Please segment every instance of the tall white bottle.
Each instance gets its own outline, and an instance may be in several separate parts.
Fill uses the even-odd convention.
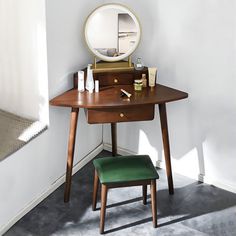
[[[84,92],[85,88],[84,87],[84,71],[78,71],[78,91],[80,92]]]
[[[93,73],[91,67],[93,65],[89,64],[88,63],[87,72],[86,86],[86,90],[87,90],[91,93],[93,92],[94,88],[94,84]]]

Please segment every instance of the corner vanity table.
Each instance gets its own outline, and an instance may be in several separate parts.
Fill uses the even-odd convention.
[[[116,62],[113,68],[111,62],[124,59],[124,53],[119,53],[119,49],[125,48],[124,42],[119,42],[115,52],[119,55],[110,57],[100,53],[99,46],[92,46],[89,40],[90,33],[87,28],[92,21],[90,17],[95,17],[97,12],[103,13],[116,9],[122,17],[121,24],[129,17],[128,21],[132,20],[137,29],[136,34],[132,25],[132,32],[125,35],[130,35],[130,39],[124,39],[132,41],[132,47],[128,49],[126,56],[131,54],[137,46],[140,38],[140,26],[138,20],[131,11],[123,6],[116,4],[108,4],[97,9],[88,17],[85,29],[86,42],[96,57],[109,62],[100,64],[95,62],[93,66],[93,75],[95,80],[99,80],[100,87],[100,91],[96,93],[91,93],[87,91],[82,92],[78,92],[77,88],[78,84],[78,80],[77,73],[74,74],[74,88],[56,97],[49,102],[52,106],[71,107],[70,130],[69,135],[66,179],[64,201],[68,203],[70,196],[71,180],[72,176],[73,160],[75,146],[76,132],[79,109],[81,108],[85,109],[88,124],[96,124],[111,123],[112,151],[112,155],[116,157],[117,151],[117,123],[122,122],[154,120],[155,110],[155,105],[159,105],[159,110],[165,158],[166,168],[169,190],[170,195],[174,193],[171,165],[168,131],[166,108],[166,103],[183,99],[188,97],[187,93],[168,87],[158,84],[154,88],[147,87],[142,89],[142,91],[135,91],[133,84],[135,79],[140,79],[143,73],[148,79],[148,69],[145,67],[140,70],[135,70],[130,59],[126,62]],[[123,89],[133,95],[129,98],[125,97],[121,97],[120,89]],[[118,38],[122,38],[124,33],[122,37],[118,35]]]

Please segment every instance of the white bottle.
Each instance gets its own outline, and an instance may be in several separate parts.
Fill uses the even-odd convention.
[[[95,80],[95,91],[96,93],[99,92],[99,80]]]
[[[94,88],[94,84],[93,73],[91,67],[93,65],[89,64],[88,63],[87,72],[86,86],[86,90],[87,90],[91,93],[93,92]]]
[[[80,92],[84,92],[85,88],[84,87],[84,71],[78,71],[78,91]]]

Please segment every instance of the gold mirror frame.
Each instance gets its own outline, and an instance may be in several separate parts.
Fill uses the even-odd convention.
[[[84,36],[86,44],[91,53],[94,55],[94,62],[93,66],[94,72],[112,71],[116,71],[133,70],[134,68],[132,63],[131,62],[131,54],[135,51],[139,44],[141,36],[141,26],[139,20],[135,14],[127,7],[123,5],[114,3],[111,4],[105,4],[98,7],[91,12],[91,13],[87,18],[84,25]],[[123,11],[128,13],[132,18],[134,20],[135,24],[137,27],[137,39],[133,47],[130,48],[125,54],[115,57],[110,57],[103,55],[95,50],[94,49],[90,44],[88,38],[88,32],[87,34],[89,22],[96,13],[102,10],[109,9],[113,9],[111,8],[119,9]],[[97,59],[101,59],[103,61],[99,63],[97,63]],[[128,60],[126,61],[121,61],[125,59],[128,58]]]

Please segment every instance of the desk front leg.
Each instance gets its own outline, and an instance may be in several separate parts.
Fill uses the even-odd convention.
[[[71,112],[70,123],[70,127],[68,145],[68,152],[67,163],[66,178],[64,196],[64,202],[68,202],[70,197],[71,182],[72,176],[73,162],[75,145],[76,135],[77,124],[79,111],[79,108],[72,108]]]
[[[112,156],[117,156],[117,124],[115,123],[111,123],[111,131],[112,147]]]
[[[166,105],[164,102],[163,104],[159,104],[159,109],[161,126],[163,143],[164,152],[166,167],[167,178],[168,180],[169,194],[174,194],[173,180],[172,175],[171,161],[170,152],[169,138],[168,129],[167,118],[166,109]]]

